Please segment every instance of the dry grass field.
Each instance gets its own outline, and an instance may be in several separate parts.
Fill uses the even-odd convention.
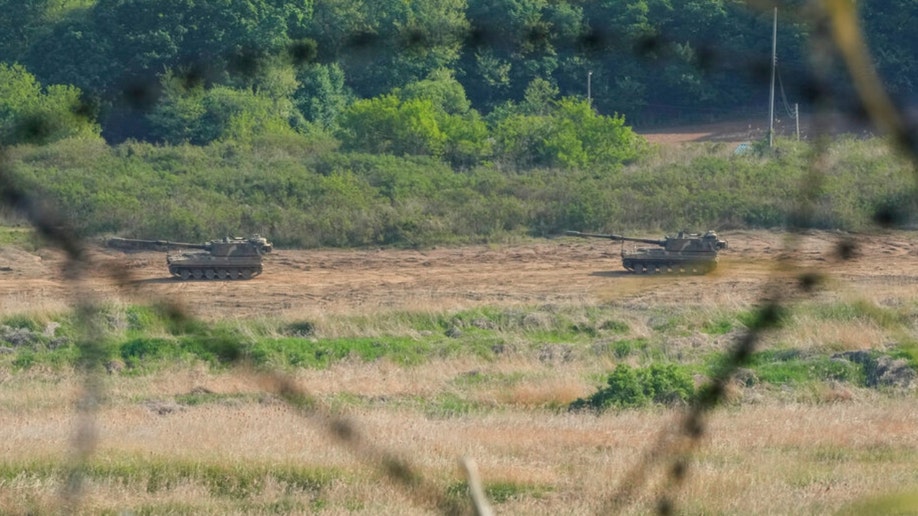
[[[432,357],[417,366],[351,357],[324,368],[288,368],[278,371],[181,363],[147,375],[117,370],[88,379],[74,371],[45,368],[0,369],[0,513],[277,514],[433,514],[445,512],[443,499],[468,507],[460,458],[473,458],[496,514],[641,514],[657,510],[664,499],[680,514],[808,514],[918,511],[918,417],[914,387],[883,390],[822,381],[798,389],[778,384],[731,384],[726,403],[709,413],[701,437],[687,448],[671,445],[682,432],[683,408],[662,407],[594,413],[566,411],[567,403],[592,393],[621,359],[545,338],[544,344],[530,346],[510,341],[494,358],[464,354]],[[413,334],[404,314],[446,314],[481,308],[522,311],[533,328],[556,313],[608,313],[627,324],[630,338],[649,338],[661,331],[668,313],[684,313],[706,320],[756,307],[768,296],[785,295],[791,322],[764,336],[761,346],[825,353],[884,349],[916,338],[915,315],[884,324],[882,317],[825,318],[818,309],[795,310],[795,306],[856,305],[914,315],[918,277],[918,238],[910,230],[858,235],[829,232],[733,231],[720,235],[730,243],[716,272],[705,276],[646,276],[621,270],[617,243],[563,238],[472,247],[413,250],[280,250],[267,258],[265,273],[249,282],[180,282],[166,277],[163,253],[92,249],[95,267],[80,281],[68,281],[57,252],[0,248],[0,314],[53,314],[82,298],[130,305],[173,299],[197,319],[246,326],[264,320],[311,321],[319,338]],[[672,360],[729,350],[743,334],[742,329],[717,334],[686,323],[659,351]],[[307,410],[286,398],[276,375],[313,400]],[[820,275],[819,289],[800,297],[795,294],[801,273]],[[123,267],[134,281],[119,287],[107,274]],[[100,393],[94,406],[80,405],[88,388]],[[409,479],[390,468],[396,460],[411,467]],[[672,474],[679,463],[686,476]]]

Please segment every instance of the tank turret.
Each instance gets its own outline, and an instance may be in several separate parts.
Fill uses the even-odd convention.
[[[673,236],[667,236],[659,240],[628,237],[612,234],[585,233],[576,231],[565,231],[568,235],[584,237],[602,238],[624,242],[635,242],[653,245],[658,248],[648,248],[644,247],[628,250],[623,247],[621,253],[623,267],[631,272],[640,273],[690,273],[703,274],[715,270],[718,260],[718,252],[727,248],[727,242],[720,239],[714,231],[708,231],[704,234],[680,232]]]
[[[169,251],[187,249],[191,251],[167,254],[166,260],[169,273],[182,280],[197,279],[249,279],[263,272],[262,255],[272,252],[273,246],[266,238],[256,235],[248,238],[230,237],[198,244],[160,240],[147,240],[120,238],[113,238],[107,241],[108,246],[124,250],[148,250]]]

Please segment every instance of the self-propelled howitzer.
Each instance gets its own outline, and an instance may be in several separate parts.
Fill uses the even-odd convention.
[[[263,272],[262,255],[269,253],[273,250],[273,246],[266,238],[257,235],[247,238],[229,237],[199,244],[167,241],[163,240],[145,240],[118,238],[113,238],[108,241],[108,246],[123,249],[136,249],[161,250],[188,249],[192,251],[167,254],[166,260],[169,272],[174,276],[183,280],[196,279],[249,279]]]
[[[703,274],[714,270],[717,265],[719,251],[727,248],[727,242],[718,238],[714,231],[708,231],[703,234],[680,232],[675,236],[667,236],[659,240],[628,237],[612,234],[583,233],[576,231],[567,231],[566,234],[575,236],[601,238],[624,242],[636,242],[658,246],[654,248],[642,247],[626,251],[623,243],[621,254],[623,267],[631,272],[640,273],[688,273]]]

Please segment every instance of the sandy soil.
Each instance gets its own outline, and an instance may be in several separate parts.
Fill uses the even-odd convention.
[[[80,298],[100,301],[147,302],[166,299],[176,301],[199,317],[207,319],[366,313],[390,310],[455,310],[481,305],[626,302],[637,307],[665,303],[752,303],[761,297],[768,281],[792,288],[795,273],[781,264],[823,273],[834,280],[832,288],[907,297],[918,281],[918,234],[902,231],[868,235],[854,235],[831,232],[809,232],[792,239],[787,233],[775,231],[734,231],[720,234],[731,246],[720,254],[719,269],[705,276],[653,276],[632,274],[620,268],[620,244],[606,240],[565,237],[509,245],[475,246],[421,250],[278,250],[265,258],[265,273],[248,281],[180,281],[167,275],[164,252],[147,251],[130,253],[99,247],[91,248],[92,265],[81,279],[68,279],[62,254],[49,250],[33,254],[14,248],[0,248],[0,314],[60,309]],[[840,244],[854,244],[854,259],[842,260],[838,254]],[[127,272],[128,281],[119,284],[114,278],[121,271]],[[661,235],[635,235],[656,239]]]

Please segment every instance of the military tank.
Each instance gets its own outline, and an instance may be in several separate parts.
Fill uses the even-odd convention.
[[[628,237],[612,234],[585,233],[576,231],[565,231],[568,235],[609,239],[622,242],[622,265],[627,270],[636,273],[683,273],[704,274],[716,269],[719,251],[727,248],[727,242],[718,238],[714,231],[708,231],[704,234],[680,232],[675,236],[667,236],[659,240]],[[626,250],[623,243],[627,241],[653,245],[658,247],[642,247]]]
[[[262,255],[272,252],[273,246],[267,239],[258,235],[245,238],[239,237],[229,237],[200,244],[176,242],[160,240],[144,240],[120,238],[113,238],[108,241],[108,246],[125,250],[151,249],[167,251],[181,249],[193,250],[167,254],[166,261],[170,274],[182,280],[199,279],[217,279],[226,280],[249,279],[263,272]]]

